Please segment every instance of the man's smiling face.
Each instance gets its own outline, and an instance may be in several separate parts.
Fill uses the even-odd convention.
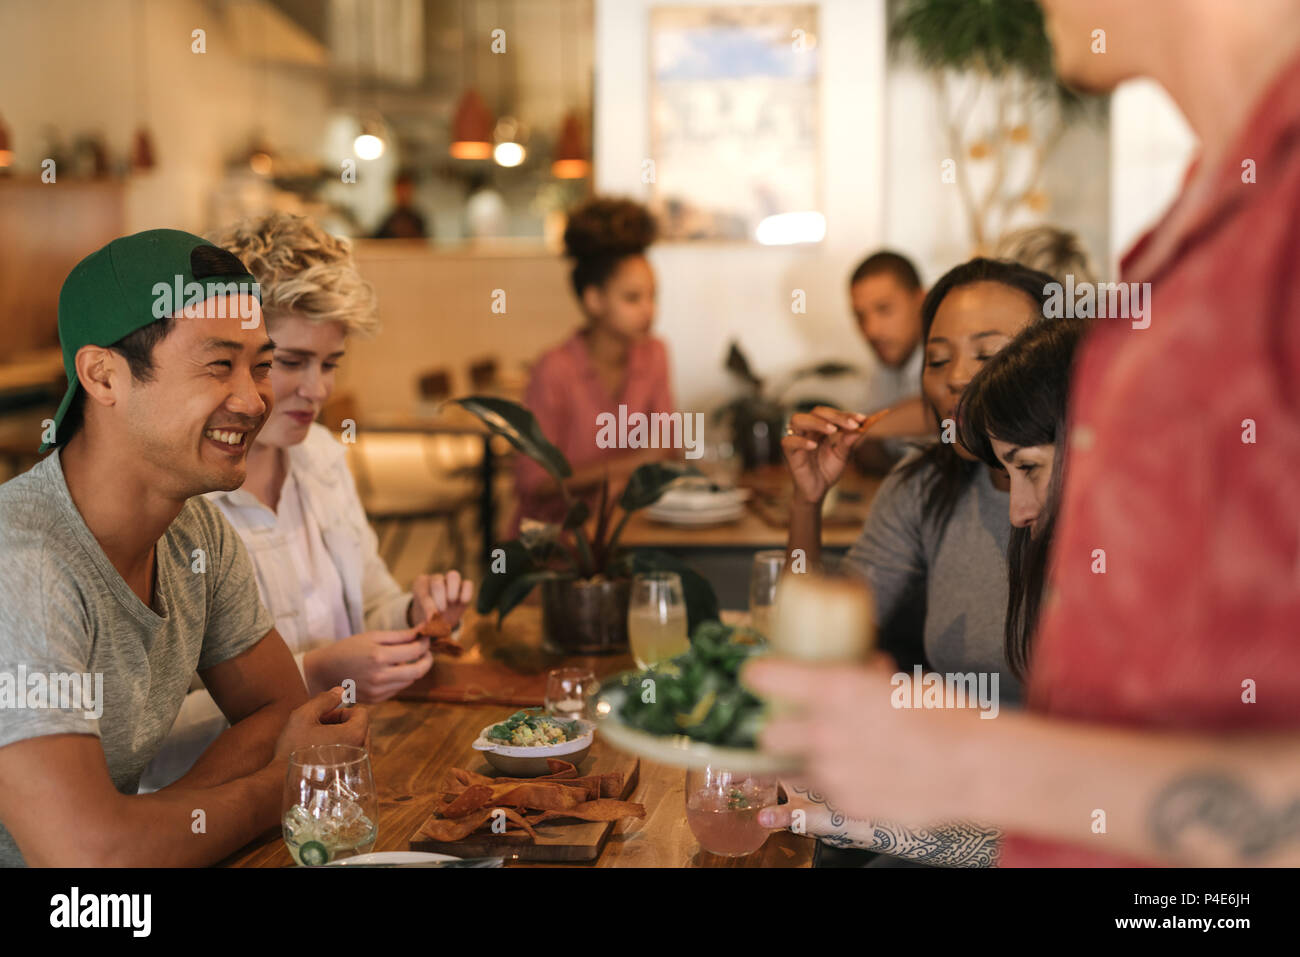
[[[157,487],[181,498],[216,490],[233,490],[245,482],[247,453],[274,404],[270,375],[273,348],[255,298],[226,304],[225,318],[216,318],[215,298],[205,302],[204,318],[177,317],[169,334],[153,348],[153,380],[145,382],[131,379],[123,400],[121,424],[135,460],[157,471]],[[257,321],[253,328],[244,329],[238,316],[251,314]]]

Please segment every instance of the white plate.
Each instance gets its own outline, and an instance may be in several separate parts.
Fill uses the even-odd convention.
[[[532,758],[537,757],[559,757],[579,751],[591,745],[595,729],[594,723],[582,719],[563,719],[577,721],[580,727],[584,729],[583,733],[571,740],[551,745],[520,746],[506,745],[488,739],[487,734],[492,728],[506,720],[504,717],[501,721],[495,722],[483,728],[471,747],[478,751],[491,751],[507,757]]]
[[[675,511],[708,510],[739,505],[743,504],[751,495],[751,490],[743,488],[715,491],[706,489],[672,488],[663,494],[651,507]]]
[[[797,771],[801,767],[798,759],[791,756],[775,755],[752,749],[718,746],[696,741],[684,735],[656,735],[630,727],[621,719],[621,709],[626,692],[622,680],[641,672],[629,671],[614,677],[605,683],[596,697],[597,714],[601,714],[600,729],[606,742],[622,751],[669,766],[701,770],[709,766],[761,774],[785,774]]]
[[[674,510],[662,510],[652,506],[646,510],[647,517],[654,521],[669,525],[692,526],[719,524],[740,520],[744,513],[744,505],[736,505],[717,509],[680,511]]]
[[[358,866],[391,865],[427,863],[460,860],[460,858],[445,854],[429,852],[392,851],[390,852],[373,852],[333,861],[325,866]]]

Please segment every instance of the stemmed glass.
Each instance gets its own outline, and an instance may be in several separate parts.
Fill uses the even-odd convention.
[[[284,790],[282,824],[284,838],[295,864],[312,866],[369,852],[377,839],[378,801],[368,752],[364,748],[331,743],[299,749],[291,752]]]
[[[646,669],[655,663],[684,653],[690,649],[687,627],[687,617],[681,579],[674,572],[654,572],[634,576],[629,607],[628,635],[630,648],[640,669]]]
[[[547,712],[559,720],[590,719],[590,702],[599,687],[593,671],[584,668],[568,667],[548,671],[544,703]]]
[[[772,611],[776,598],[777,586],[785,563],[786,553],[782,549],[759,551],[755,556],[751,572],[749,598],[750,626],[765,637],[770,637]]]

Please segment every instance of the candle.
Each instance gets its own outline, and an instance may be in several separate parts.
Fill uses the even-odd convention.
[[[782,578],[777,590],[770,641],[774,651],[782,657],[817,663],[852,662],[864,659],[875,645],[874,605],[870,591],[864,585],[844,579],[831,579],[807,573],[788,574]]]

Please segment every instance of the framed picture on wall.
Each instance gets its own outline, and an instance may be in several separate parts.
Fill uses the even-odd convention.
[[[779,244],[821,241],[826,224],[821,209],[818,17],[816,4],[742,5],[657,6],[650,9],[650,108],[653,190],[651,204],[660,221],[664,240],[724,240]]]

